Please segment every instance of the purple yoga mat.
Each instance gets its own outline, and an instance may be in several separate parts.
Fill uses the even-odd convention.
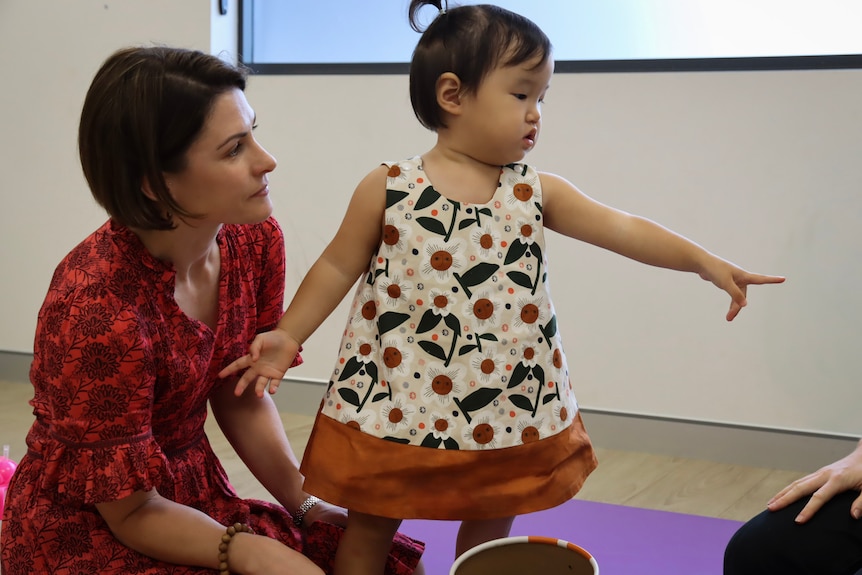
[[[556,508],[517,517],[510,535],[537,535],[563,539],[584,548],[596,558],[602,575],[721,575],[723,554],[726,544],[743,522],[593,502],[574,499]],[[400,528],[401,532],[426,542],[424,559],[427,575],[447,575],[454,560],[454,545],[459,522],[419,520],[405,520]]]

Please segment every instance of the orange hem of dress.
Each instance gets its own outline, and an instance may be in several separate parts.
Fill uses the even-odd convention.
[[[598,464],[579,412],[568,429],[546,439],[509,448],[478,450],[449,450],[402,444],[372,436],[318,413],[302,462],[301,470],[305,477],[304,490],[328,502],[355,511],[378,516],[405,519],[474,520],[506,517],[539,511],[560,505],[574,496]]]

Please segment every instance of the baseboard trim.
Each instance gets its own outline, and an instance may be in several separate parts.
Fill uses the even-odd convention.
[[[29,370],[33,357],[32,353],[8,351],[0,351],[0,379],[7,381],[20,382],[29,382]]]
[[[585,425],[595,445],[600,448],[651,453],[679,457],[699,459],[737,465],[773,468],[808,472],[839,459],[854,449],[859,439],[851,436],[769,428],[620,412],[582,407],[581,412]],[[327,384],[321,380],[285,379],[274,397],[280,411],[314,416],[319,406]],[[0,380],[29,382],[29,369],[33,354],[17,352],[0,351]]]

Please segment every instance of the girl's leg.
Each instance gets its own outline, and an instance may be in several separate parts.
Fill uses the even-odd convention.
[[[468,550],[484,542],[508,536],[514,519],[514,517],[506,517],[494,519],[484,520],[463,521],[459,530],[456,543],[456,558]]]
[[[334,565],[334,575],[383,575],[388,555],[391,548],[394,536],[402,520],[369,515],[349,510],[347,524],[337,549]]]

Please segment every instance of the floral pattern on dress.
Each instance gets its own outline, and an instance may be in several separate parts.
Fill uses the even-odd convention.
[[[166,564],[131,550],[115,539],[94,504],[119,499],[136,491],[157,488],[162,496],[200,510],[223,524],[249,523],[256,532],[275,538],[308,556],[329,574],[342,528],[318,522],[301,531],[286,510],[272,503],[238,498],[204,433],[208,396],[219,382],[218,371],[245,352],[256,334],[274,328],[282,313],[285,278],[284,234],[273,218],[260,224],[244,226],[225,225],[217,236],[221,257],[218,324],[215,330],[185,315],[174,300],[174,270],[151,256],[131,230],[110,220],[73,250],[56,269],[38,318],[30,377],[36,393],[31,401],[36,420],[27,436],[28,451],[20,461],[9,487],[0,535],[0,569],[4,575],[28,575],[33,573],[182,575],[211,574],[214,570]],[[387,574],[411,574],[424,546],[399,534],[387,565]]]
[[[509,447],[543,439],[564,431],[573,421],[578,407],[572,391],[549,287],[542,220],[541,187],[537,171],[527,165],[517,164],[502,167],[496,192],[486,205],[452,201],[436,190],[424,174],[420,157],[388,165],[386,206],[380,246],[358,286],[321,413],[374,436],[404,444],[441,449],[482,450]]]

